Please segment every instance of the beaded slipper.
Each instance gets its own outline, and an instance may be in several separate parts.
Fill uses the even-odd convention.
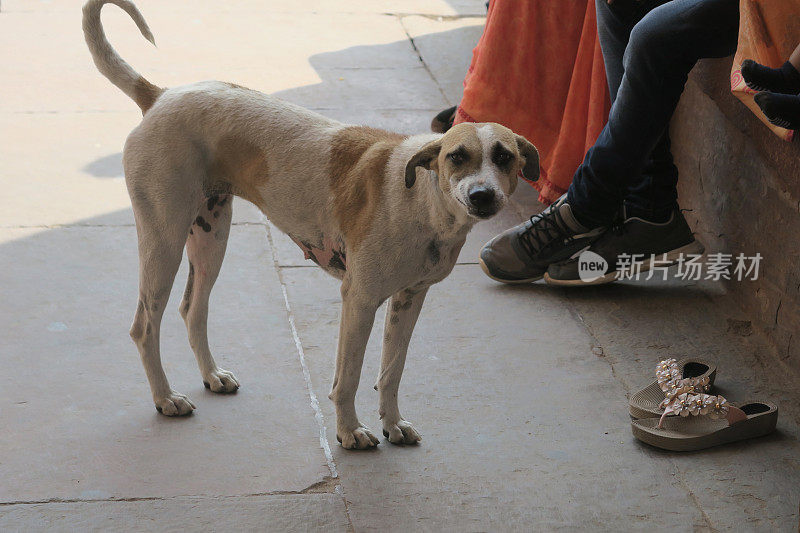
[[[693,359],[684,359],[680,361],[673,359],[668,359],[660,362],[656,369],[656,375],[657,379],[631,397],[629,403],[629,413],[634,418],[642,418],[661,417],[665,409],[659,405],[664,401],[665,394],[684,385],[690,385],[699,392],[707,393],[713,385],[717,370],[714,364],[704,361]]]
[[[737,408],[729,403],[721,396],[713,396],[702,393],[683,392],[669,400],[665,400],[666,408],[661,418],[648,418],[631,421],[633,435],[639,440],[655,447],[673,451],[694,451],[732,442],[764,436],[773,432],[777,424],[778,409],[775,404],[768,402],[749,402]],[[667,416],[673,414],[679,416]]]

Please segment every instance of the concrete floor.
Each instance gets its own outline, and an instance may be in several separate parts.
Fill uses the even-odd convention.
[[[199,409],[191,418],[169,419],[155,413],[135,347],[127,336],[137,294],[135,229],[119,162],[122,142],[141,117],[135,105],[97,73],[82,42],[78,1],[4,0],[0,17],[0,50],[4,51],[0,108],[0,179],[5,199],[0,213],[1,363],[5,376],[0,394],[0,531],[61,530],[472,531],[532,530],[795,531],[800,495],[800,395],[797,378],[756,334],[729,324],[745,319],[717,285],[653,281],[566,292],[538,284],[522,287],[497,286],[474,263],[481,242],[540,208],[530,187],[521,186],[511,207],[474,230],[452,275],[431,291],[412,342],[401,391],[403,410],[425,437],[420,447],[397,447],[384,441],[372,452],[347,452],[336,444],[332,405],[327,396],[332,377],[339,309],[337,282],[303,260],[300,251],[245,202],[237,202],[228,255],[211,302],[210,337],[220,365],[235,371],[243,386],[236,396],[218,396],[204,390],[177,311],[165,316],[162,334],[165,366],[175,388],[191,396]],[[154,83],[169,86],[209,78],[228,80],[268,92],[342,120],[410,132],[426,131],[432,114],[460,99],[461,80],[482,27],[483,0],[327,0],[299,2],[138,1],[160,47],[150,48],[121,11],[110,6],[103,15],[107,31],[121,55]],[[677,354],[713,359],[720,365],[719,386],[731,399],[766,398],[780,405],[779,431],[770,437],[693,454],[665,453],[640,444],[630,435],[626,396],[648,382],[658,359]],[[379,429],[375,391],[381,326],[369,345],[358,402],[363,422]],[[172,293],[175,309],[186,274],[185,264]]]

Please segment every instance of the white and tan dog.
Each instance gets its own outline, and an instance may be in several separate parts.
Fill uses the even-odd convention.
[[[240,385],[232,373],[217,367],[210,351],[207,336],[208,300],[224,256],[232,215],[232,194],[254,202],[276,227],[287,233],[324,270],[341,280],[342,312],[334,382],[330,396],[336,407],[337,437],[345,448],[371,448],[379,441],[357,418],[354,402],[366,346],[378,307],[389,297],[380,374],[377,382],[383,431],[390,442],[412,444],[421,439],[410,423],[401,417],[398,407],[398,390],[409,341],[428,288],[449,275],[472,225],[499,212],[514,189],[520,170],[529,180],[538,178],[538,153],[532,144],[499,124],[460,124],[443,135],[406,136],[361,126],[346,125],[275,98],[229,83],[209,81],[165,90],[149,83],[119,56],[107,41],[99,18],[102,5],[112,3],[127,11],[147,40],[154,40],[139,10],[129,0],[89,0],[83,8],[83,25],[86,41],[98,70],[138,104],[145,116],[125,142],[123,163],[137,228],[139,253],[139,300],[130,334],[137,344],[158,411],[169,416],[190,414],[195,407],[187,397],[172,390],[161,364],[159,340],[160,323],[185,245],[190,264],[188,281],[180,307],[205,385],[215,392],[234,392]]]

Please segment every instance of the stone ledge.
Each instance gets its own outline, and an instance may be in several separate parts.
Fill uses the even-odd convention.
[[[727,283],[727,288],[742,308],[744,315],[771,340],[780,359],[795,371],[800,371],[800,332],[800,302],[800,247],[797,243],[800,225],[800,144],[780,141],[729,91],[729,76],[732,59],[702,60],[693,71],[671,125],[674,156],[682,177],[678,185],[681,206],[687,210],[687,218],[708,251],[752,255],[759,252],[763,257],[758,281]]]

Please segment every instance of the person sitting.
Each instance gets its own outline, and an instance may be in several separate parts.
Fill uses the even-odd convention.
[[[530,282],[544,277],[549,284],[580,284],[577,254],[588,247],[608,262],[606,281],[613,281],[619,255],[668,256],[676,261],[679,254],[702,253],[703,247],[694,237],[678,206],[676,188],[678,172],[671,155],[668,126],[692,68],[700,58],[732,56],[738,46],[739,0],[596,0],[599,35],[612,102],[608,121],[576,172],[566,194],[542,212],[493,238],[480,251],[480,264],[492,279],[508,283]]]

